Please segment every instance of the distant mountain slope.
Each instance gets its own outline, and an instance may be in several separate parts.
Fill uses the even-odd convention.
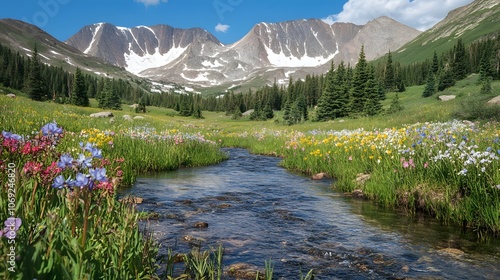
[[[187,29],[179,29],[163,25],[148,27],[142,26],[131,28],[116,27],[110,24],[102,23],[86,26],[65,43],[77,48],[84,53],[97,56],[117,66],[122,67],[135,74],[155,80],[169,81],[207,87],[244,83],[255,79],[271,82],[275,80],[285,82],[292,74],[294,78],[302,78],[308,73],[323,73],[328,69],[332,59],[336,62],[343,60],[350,62],[357,61],[361,45],[365,45],[367,59],[373,59],[399,47],[416,37],[420,32],[383,16],[362,26],[346,23],[336,23],[331,26],[318,19],[299,20],[276,23],[259,23],[239,41],[230,45],[224,45],[208,32],[199,28]]]
[[[466,45],[488,34],[496,32],[500,32],[500,0],[477,0],[468,5],[455,9],[448,14],[446,18],[405,45],[397,52],[393,53],[393,59],[405,64],[421,61],[432,57],[434,51],[440,53],[452,49],[456,43],[456,39],[461,38]]]
[[[104,60],[93,56],[83,54],[78,49],[59,41],[41,29],[33,25],[18,20],[10,19],[0,19],[0,43],[24,55],[31,56],[33,50],[36,43],[42,62],[57,67],[62,67],[66,70],[72,72],[78,67],[86,72],[109,77],[126,78],[126,79],[134,77],[133,75],[121,68],[113,66]]]

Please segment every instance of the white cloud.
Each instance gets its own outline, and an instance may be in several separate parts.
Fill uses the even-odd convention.
[[[331,25],[334,22],[349,22],[357,24],[365,24],[369,21],[382,16],[387,16],[409,26],[413,27],[422,31],[427,30],[446,17],[449,11],[473,2],[473,0],[349,0],[343,7],[343,11],[338,14],[329,16],[323,20]]]
[[[136,2],[143,3],[146,7],[148,6],[152,6],[157,5],[161,3],[166,3],[169,1],[167,0],[135,0]]]
[[[226,25],[219,23],[215,26],[215,30],[218,32],[223,32],[223,33],[227,32],[230,27],[229,25]]]

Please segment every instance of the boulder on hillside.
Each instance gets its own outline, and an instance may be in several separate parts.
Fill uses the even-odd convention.
[[[132,119],[144,119],[144,117],[142,116],[136,116]]]
[[[251,110],[248,110],[243,113],[242,112],[242,116],[250,116],[254,111],[254,109],[249,109]]]
[[[133,120],[130,115],[124,115],[123,118],[128,121],[133,121]]]
[[[500,105],[500,96],[497,96],[492,99],[488,101],[488,104],[491,104]]]
[[[457,97],[454,95],[443,95],[439,96],[439,99],[442,101],[447,101],[455,99]]]
[[[12,98],[16,98],[16,95],[14,94],[8,94],[5,96]]]
[[[113,117],[113,113],[111,112],[98,112],[100,113],[95,113],[90,115],[90,117],[97,118]]]

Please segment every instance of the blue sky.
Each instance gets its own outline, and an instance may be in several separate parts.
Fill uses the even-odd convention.
[[[38,26],[59,40],[64,41],[87,25],[100,22],[107,22],[118,26],[129,27],[144,25],[166,24],[178,28],[200,27],[212,33],[222,42],[226,44],[234,43],[248,33],[254,25],[260,22],[277,22],[291,20],[313,18],[323,19],[329,23],[340,21],[361,24],[380,16],[389,16],[405,24],[421,30],[426,30],[445,17],[450,10],[472,2],[472,0],[285,0],[128,0],[8,0],[1,3],[0,18],[12,18],[26,21]]]

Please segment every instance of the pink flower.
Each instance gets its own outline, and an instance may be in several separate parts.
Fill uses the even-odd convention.
[[[424,168],[428,168],[429,163],[428,165],[427,161],[425,164],[424,162]]]
[[[25,143],[22,149],[21,153],[24,155],[26,155],[30,153],[31,151],[31,144],[32,143],[29,142]]]
[[[42,169],[42,164],[36,162],[30,161],[24,165],[23,170],[25,174],[30,174],[35,175],[39,173]]]
[[[348,159],[350,161],[354,160],[353,159],[351,155]]]

